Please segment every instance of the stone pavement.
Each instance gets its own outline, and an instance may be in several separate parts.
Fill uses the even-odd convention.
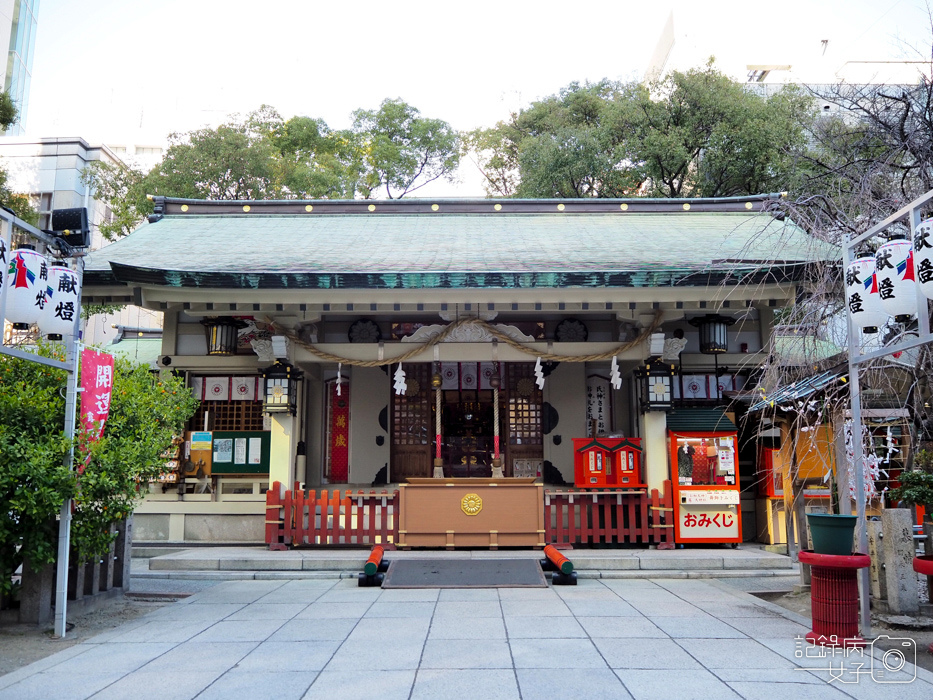
[[[399,589],[358,588],[351,579],[225,580],[178,602],[0,678],[0,699],[170,699],[349,698],[549,698],[561,697],[690,699],[747,698],[838,698],[918,700],[933,699],[933,675],[919,669],[912,683],[913,665],[874,681],[883,658],[857,655],[817,658],[794,638],[808,631],[805,619],[714,579],[581,579],[578,586],[541,589]]]

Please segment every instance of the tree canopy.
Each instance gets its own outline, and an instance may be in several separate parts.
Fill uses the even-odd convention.
[[[769,98],[755,94],[716,70],[711,62],[703,68],[674,73],[651,85],[604,80],[594,84],[572,83],[555,95],[536,102],[492,128],[472,131],[465,142],[478,157],[490,195],[528,197],[617,197],[643,195],[661,197],[728,196],[787,189],[794,180],[799,154],[806,146],[805,127],[811,113],[810,97],[790,87]]]
[[[209,199],[340,199],[369,198],[382,194],[390,198],[400,198],[439,178],[453,178],[460,156],[460,137],[445,121],[423,117],[417,109],[399,99],[385,100],[377,110],[354,111],[352,128],[334,131],[322,119],[300,116],[285,120],[272,108],[265,105],[243,117],[235,115],[219,127],[172,134],[164,158],[149,172],[95,162],[86,171],[83,178],[111,208],[114,220],[100,224],[100,231],[110,241],[132,231],[153,208],[146,195]]]

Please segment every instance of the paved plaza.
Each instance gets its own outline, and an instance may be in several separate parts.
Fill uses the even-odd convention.
[[[379,699],[438,698],[664,698],[715,700],[719,698],[839,698],[933,699],[933,675],[919,669],[912,683],[913,665],[879,679],[880,653],[817,658],[794,638],[808,632],[806,620],[715,579],[581,579],[576,587],[477,589],[401,589],[358,588],[353,579],[312,578],[296,580],[234,580],[218,583],[185,599],[0,678],[0,699],[92,698],[99,700],[275,698]]]

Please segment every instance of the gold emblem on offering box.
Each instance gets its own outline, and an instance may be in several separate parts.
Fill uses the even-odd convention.
[[[477,515],[482,510],[483,504],[481,497],[475,493],[467,493],[461,501],[461,508],[464,513],[470,516]]]

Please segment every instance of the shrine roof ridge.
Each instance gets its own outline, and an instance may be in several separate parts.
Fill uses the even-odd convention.
[[[774,203],[786,197],[787,192],[754,195],[705,198],[575,198],[523,199],[501,198],[418,198],[379,200],[372,199],[350,200],[208,200],[153,196],[154,212],[149,218],[152,223],[165,216],[204,215],[228,216],[235,215],[295,215],[300,216],[333,214],[386,215],[502,214],[652,213],[675,212],[758,212],[770,210]]]

